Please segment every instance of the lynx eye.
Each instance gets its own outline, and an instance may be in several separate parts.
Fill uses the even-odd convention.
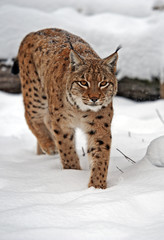
[[[109,84],[109,82],[105,81],[103,81],[99,83],[99,87],[102,88],[107,87]]]
[[[87,81],[83,80],[81,81],[79,81],[78,84],[83,87],[88,88],[89,85]]]

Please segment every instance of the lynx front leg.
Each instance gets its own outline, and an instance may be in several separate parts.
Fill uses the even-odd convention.
[[[73,129],[68,129],[66,128],[62,129],[58,126],[56,125],[52,127],[55,135],[56,143],[57,146],[60,154],[62,164],[64,169],[81,169],[80,166],[79,158],[78,157],[75,148],[75,142],[74,135],[75,133]]]
[[[110,131],[104,133],[100,132],[97,131],[99,130],[93,130],[88,133],[88,154],[89,158],[91,161],[91,171],[90,180],[88,186],[89,187],[93,186],[93,187],[97,188],[101,188],[105,189],[107,186],[107,180],[108,168],[110,151],[111,141],[111,135]]]

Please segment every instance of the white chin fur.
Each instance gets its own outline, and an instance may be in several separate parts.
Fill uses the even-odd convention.
[[[96,112],[98,111],[103,107],[99,105],[100,106],[91,106],[84,104],[81,98],[76,98],[76,104],[79,106],[80,110],[85,111],[90,110]]]

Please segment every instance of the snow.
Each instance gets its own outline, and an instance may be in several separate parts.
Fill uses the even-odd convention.
[[[82,157],[82,145],[86,151],[84,135],[78,129],[77,138],[77,147],[81,162],[82,170],[63,170],[59,159],[59,155],[53,156],[44,155],[40,156],[36,156],[36,140],[28,128],[24,118],[24,113],[22,95],[11,95],[0,92],[0,183],[0,239],[3,240],[47,240],[61,239],[98,240],[96,239],[106,240],[110,239],[115,240],[139,240],[160,240],[164,239],[164,193],[163,168],[154,166],[163,162],[164,156],[162,148],[164,144],[164,126],[156,112],[156,108],[164,117],[164,100],[160,100],[153,102],[137,103],[119,97],[115,97],[114,104],[115,113],[112,125],[113,140],[110,165],[108,176],[108,188],[104,190],[91,188],[87,188],[90,173],[88,163],[87,156]],[[126,159],[116,148],[121,151],[137,163],[133,164]],[[159,160],[152,163],[150,160],[155,158]]]
[[[162,136],[152,141],[149,146],[147,150],[147,152],[145,158],[146,158],[154,165],[160,167],[164,167],[164,153],[163,149],[164,145],[164,136]]]
[[[163,29],[164,23],[164,11],[152,11],[154,6],[164,4],[164,1],[149,0],[145,1],[141,0],[114,0],[103,0],[103,2],[99,0],[78,0],[80,1],[72,0],[67,1],[65,0],[30,1],[20,0],[0,0],[0,58],[11,58],[16,57],[20,43],[27,33],[40,29],[53,27],[62,28],[80,36],[90,43],[101,57],[106,57],[113,52],[120,43],[123,47],[119,53],[119,60],[118,67],[119,73],[118,78],[120,79],[125,76],[134,78],[147,79],[151,80],[154,76],[157,77],[163,76],[164,68],[163,64],[164,56],[164,43],[163,45],[164,33]]]
[[[112,124],[112,132],[113,138],[110,164],[108,176],[108,186],[106,190],[87,188],[90,173],[87,156],[83,156],[82,147],[86,150],[86,141],[82,132],[77,129],[77,150],[80,158],[82,170],[63,170],[58,156],[36,156],[36,140],[28,128],[24,118],[23,100],[21,95],[11,95],[0,92],[0,211],[0,240],[52,240],[56,239],[101,240],[160,240],[164,239],[164,183],[163,179],[164,173],[164,155],[163,151],[164,141],[164,125],[158,114],[164,119],[164,99],[153,102],[137,103],[117,96],[114,101],[115,114]],[[164,76],[163,62],[164,58],[164,33],[163,29],[164,23],[164,12],[152,10],[155,5],[164,6],[164,0],[114,0],[67,0],[48,0],[44,1],[38,0],[0,0],[0,58],[7,58],[9,63],[11,58],[16,56],[20,42],[27,33],[44,28],[55,27],[62,28],[80,36],[90,43],[101,57],[105,57],[114,51],[120,43],[123,47],[119,52],[119,59],[118,66],[119,72],[118,79],[126,76],[152,80],[153,76]]]

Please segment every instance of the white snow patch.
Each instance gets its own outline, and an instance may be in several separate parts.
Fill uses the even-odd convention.
[[[155,102],[137,103],[117,97],[115,98],[114,103],[115,114],[112,125],[113,138],[111,158],[108,176],[108,187],[105,191],[87,187],[90,173],[88,163],[87,156],[82,157],[82,145],[86,153],[85,139],[82,133],[78,129],[77,138],[77,147],[80,158],[82,169],[81,171],[73,170],[63,170],[59,159],[59,155],[53,156],[38,156],[35,154],[36,140],[28,128],[24,118],[24,113],[21,94],[19,96],[0,93],[0,205],[0,240],[36,240],[55,239],[86,240],[99,239],[106,240],[110,239],[127,240],[147,240],[164,239],[164,204],[164,188],[163,173],[164,169],[153,166],[148,159],[148,155],[144,158],[147,147],[152,140],[164,134],[164,127],[154,109],[158,109],[161,115],[164,116],[164,101],[160,100]],[[162,148],[163,136],[160,140],[156,140],[149,152],[149,158],[152,157],[162,155],[162,150],[158,151],[159,147]],[[116,149],[120,149],[123,153],[137,162],[133,165],[124,158]],[[118,168],[124,172],[119,171]]]

